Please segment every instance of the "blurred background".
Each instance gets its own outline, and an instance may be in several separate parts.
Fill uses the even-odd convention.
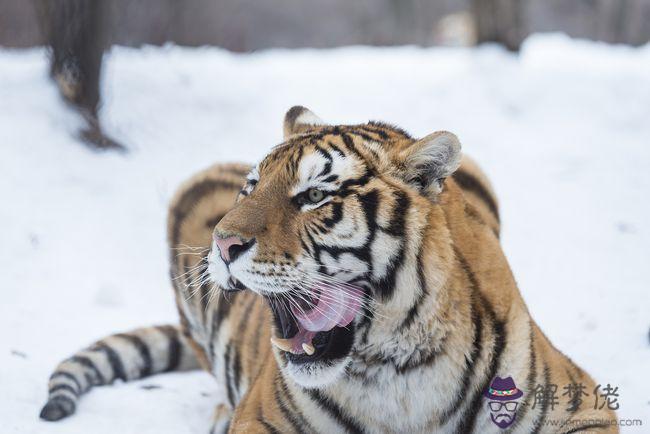
[[[0,45],[10,47],[50,46],[52,59],[51,73],[66,98],[82,109],[89,125],[82,133],[85,141],[100,147],[121,147],[101,132],[96,113],[100,99],[99,82],[103,52],[113,45],[134,46],[173,43],[185,46],[218,46],[234,52],[247,52],[271,48],[327,48],[354,45],[389,46],[395,45],[442,46],[467,46],[490,42],[500,43],[510,51],[518,51],[527,36],[538,32],[561,31],[570,36],[614,43],[641,45],[650,40],[650,0],[360,0],[351,2],[346,0],[270,0],[261,2],[253,0],[108,0],[98,1],[76,0],[0,0]]]
[[[239,52],[275,47],[314,47],[325,48],[346,45],[467,45],[489,41],[499,42],[516,51],[527,35],[538,32],[561,31],[571,36],[608,42],[641,45],[650,39],[650,1],[646,0],[408,0],[304,0],[268,0],[263,2],[252,0],[110,0],[91,2],[80,0],[43,0],[29,1],[1,0],[0,5],[0,44],[13,47],[28,47],[47,43],[49,37],[37,28],[40,20],[75,20],[85,16],[93,32],[101,35],[107,45],[114,44],[133,46],[171,42],[187,46],[215,45]]]
[[[644,423],[621,427],[623,432],[646,433],[650,424],[650,342],[650,293],[647,276],[650,247],[650,49],[650,0],[192,0],[0,0],[0,298],[0,417],[3,433],[207,433],[214,405],[224,396],[206,373],[171,374],[95,390],[82,399],[75,416],[55,424],[39,421],[38,412],[45,399],[47,378],[57,362],[104,335],[145,325],[177,322],[168,275],[168,256],[165,239],[167,204],[180,182],[216,161],[258,161],[281,139],[283,113],[292,105],[303,104],[330,123],[358,123],[374,119],[394,123],[419,137],[444,128],[459,135],[465,152],[474,157],[491,178],[500,202],[503,247],[532,315],[553,343],[601,382],[619,388],[619,417]]]

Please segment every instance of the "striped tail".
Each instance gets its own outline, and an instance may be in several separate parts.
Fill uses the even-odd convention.
[[[48,400],[40,414],[41,418],[48,421],[57,421],[74,413],[79,397],[95,386],[111,384],[115,380],[129,381],[164,372],[197,369],[199,365],[187,338],[183,336],[178,326],[164,325],[136,329],[128,333],[122,333],[108,336],[60,363],[50,378]]]

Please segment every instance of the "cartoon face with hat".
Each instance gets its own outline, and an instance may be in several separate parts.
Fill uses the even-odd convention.
[[[517,400],[523,395],[523,392],[517,388],[512,377],[503,378],[496,376],[487,390],[484,391],[484,396],[489,399],[488,404],[491,415],[491,420],[498,426],[503,429],[507,428],[515,421],[518,404]]]

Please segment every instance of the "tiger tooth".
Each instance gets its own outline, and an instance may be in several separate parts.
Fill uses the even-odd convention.
[[[302,343],[302,347],[306,354],[311,355],[313,355],[315,351],[315,347],[313,345],[305,343]]]
[[[275,336],[271,337],[271,343],[281,350],[287,352],[292,352],[292,345],[291,340],[287,339],[282,339]]]

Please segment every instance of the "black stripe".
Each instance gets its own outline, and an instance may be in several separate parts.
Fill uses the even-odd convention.
[[[237,392],[237,395],[240,396],[240,386],[241,364],[240,351],[235,350],[233,353],[232,374],[233,384]]]
[[[173,225],[170,236],[170,244],[174,246],[178,245],[180,236],[180,228],[185,218],[198,202],[202,198],[212,193],[218,189],[239,191],[244,184],[244,180],[239,184],[223,180],[213,179],[207,179],[192,186],[188,191],[183,194],[171,212],[173,216]],[[176,254],[172,252],[172,264],[176,264]]]
[[[406,217],[411,203],[409,196],[404,191],[398,190],[394,193],[397,197],[395,207],[392,211],[392,219],[388,227],[383,230],[389,234],[395,236],[405,236],[406,232]]]
[[[376,293],[384,300],[389,300],[392,296],[394,292],[397,275],[404,262],[404,248],[408,243],[408,238],[406,232],[406,217],[410,204],[410,200],[407,194],[398,189],[395,193],[397,197],[395,206],[392,211],[392,218],[387,228],[381,228],[382,231],[392,236],[401,238],[399,248],[396,255],[392,257],[392,259],[387,266],[385,274],[377,281],[373,282]]]
[[[545,396],[541,403],[541,412],[534,424],[532,429],[531,434],[539,434],[541,431],[548,412],[549,401],[548,397]],[[544,363],[544,390],[545,395],[551,382],[550,375],[550,370],[545,361]]]
[[[233,304],[231,300],[226,297],[226,293],[223,291],[218,291],[217,295],[218,299],[216,308],[213,312],[211,334],[209,343],[210,351],[210,357],[214,359],[214,347],[222,322],[229,316],[230,310]],[[233,297],[235,302],[238,296],[243,292],[236,292],[229,295]]]
[[[269,423],[262,419],[258,419],[258,422],[263,425],[266,430],[272,434],[283,434],[279,431]]]
[[[284,400],[284,397],[290,395],[290,392],[285,388],[283,383],[280,385],[278,384],[282,381],[277,374],[274,383],[274,394],[275,400],[285,418],[291,425],[295,433],[304,434],[305,432],[302,427],[306,426],[306,422],[298,410],[294,408],[290,410]]]
[[[281,434],[281,431],[277,430],[272,424],[266,421],[263,415],[262,410],[262,406],[259,406],[257,410],[257,420],[266,430],[272,434]]]
[[[330,141],[328,141],[327,144],[331,149],[334,152],[338,153],[341,158],[345,158],[346,156],[344,152],[336,145]]]
[[[359,152],[355,147],[353,139],[347,134],[343,133],[341,137],[345,146],[348,150],[362,161],[365,161],[365,158]]]
[[[321,256],[320,248],[318,247],[323,247],[316,243],[313,237],[309,232],[308,230],[305,230],[304,233],[307,237],[311,246],[312,246],[312,249],[308,249],[308,252],[310,252],[314,258],[317,263],[321,262],[320,254]],[[337,257],[336,255],[335,258]]]
[[[183,298],[188,299],[193,293],[191,284],[193,276],[191,275],[189,263],[190,259],[186,256],[183,256],[180,260],[180,270],[181,272],[179,277],[182,276],[182,285],[178,291],[183,295]],[[172,281],[176,283],[176,279]]]
[[[465,213],[469,218],[486,227],[494,234],[497,239],[500,235],[499,230],[498,222],[496,227],[487,224],[477,210],[470,202],[466,201],[465,204]]]
[[[482,225],[487,226],[487,224],[481,216],[478,211],[471,203],[466,201],[464,207],[465,214],[470,218]]]
[[[259,350],[262,327],[255,327],[253,337],[251,343],[251,347],[256,355],[262,357]],[[260,311],[251,317],[258,318],[263,318],[263,312]],[[267,308],[260,303],[261,308],[257,310],[263,310]]]
[[[99,370],[92,360],[88,356],[75,355],[70,358],[69,361],[75,363],[79,364],[88,369],[94,374],[95,378],[95,382],[93,384],[101,385],[106,384],[106,380],[103,375]]]
[[[295,177],[298,170],[299,165],[303,155],[304,151],[302,147],[298,147],[296,151],[293,155],[293,157],[292,164],[289,166],[290,170],[290,175],[291,177]]]
[[[371,135],[366,132],[356,131],[350,131],[349,134],[354,135],[359,137],[367,142],[373,142],[378,143],[381,141],[376,138],[377,137],[372,137]],[[368,147],[368,149],[373,155],[376,159],[379,159],[376,151]]]
[[[492,320],[492,331],[495,338],[494,344],[492,348],[493,352],[488,371],[478,390],[475,393],[470,405],[462,419],[461,427],[458,432],[468,433],[473,432],[477,417],[483,405],[483,391],[488,387],[490,382],[495,377],[496,373],[503,349],[505,345],[505,331],[502,323],[498,321]]]
[[[314,249],[310,247],[308,243],[306,242],[305,241],[301,233],[300,235],[300,240],[301,246],[305,252],[307,252],[311,254],[314,252]],[[304,233],[310,240],[310,241],[314,241],[309,237],[309,234],[306,230]]]
[[[365,172],[359,178],[353,179],[349,179],[342,182],[340,186],[339,195],[346,196],[355,191],[349,187],[362,187],[368,184],[373,178],[377,177],[377,174],[372,167],[366,167]]]
[[[159,326],[155,327],[164,334],[165,334],[168,339],[167,357],[168,357],[167,365],[163,372],[168,372],[176,370],[180,363],[182,352],[182,347],[177,329],[172,326]]]
[[[78,396],[78,392],[75,388],[68,384],[64,384],[62,383],[53,386],[49,388],[49,391],[48,391],[50,395],[54,394],[55,392],[64,390],[69,392],[73,394],[74,396]]]
[[[80,383],[74,374],[64,371],[55,371],[50,377],[50,381],[56,380],[59,377],[68,379],[74,383],[76,387],[78,392],[80,393],[83,391],[82,387]]]
[[[257,296],[248,294],[249,299],[244,301],[246,305],[243,312],[239,315],[240,317],[237,327],[236,331],[235,336],[243,336],[245,332],[246,327],[249,323],[251,316],[252,311],[258,302]],[[235,378],[237,387],[239,390],[239,382],[240,358],[238,350],[235,355],[236,355],[235,364]],[[255,327],[255,333],[260,333],[260,327]],[[257,348],[254,345],[253,348]],[[259,336],[256,338],[259,339]]]
[[[209,230],[213,230],[215,227],[220,221],[224,216],[224,214],[216,214],[218,215],[212,217],[207,220],[206,221],[205,225]]]
[[[470,354],[465,356],[465,361],[466,365],[463,374],[461,386],[455,394],[456,398],[449,408],[442,412],[440,418],[440,426],[445,425],[454,414],[461,408],[463,401],[467,398],[471,380],[475,373],[475,366],[480,359],[483,347],[483,327],[481,317],[479,313],[479,308],[476,304],[476,295],[472,294],[471,311],[471,319],[473,324],[474,332],[472,347]]]
[[[399,366],[395,366],[396,372],[397,374],[401,375],[413,370],[418,369],[418,370],[424,368],[433,364],[440,355],[442,351],[431,350],[429,353],[423,356],[421,355],[419,360],[413,362],[410,358],[407,363]],[[444,342],[446,339],[446,335],[442,340],[441,347],[444,347]],[[390,358],[389,362],[394,364],[394,360]],[[389,360],[383,360],[385,364]]]
[[[419,308],[428,295],[429,293],[423,266],[422,259],[424,244],[421,242],[417,257],[417,272],[420,291],[416,300],[407,313],[407,314],[401,325],[399,326],[399,330],[402,331],[410,326],[413,322],[418,314]]]
[[[575,413],[579,408],[579,404],[582,398],[579,391],[576,395],[575,392],[573,396],[569,400],[570,406],[566,410],[571,413]],[[569,379],[571,387],[575,387],[576,381],[574,377],[571,373],[568,368],[565,367],[565,372]]]
[[[274,397],[277,404],[280,410],[284,417],[289,423],[292,427],[293,431],[298,433],[303,434],[304,432],[296,419],[291,411],[289,410],[279,394],[277,386],[274,391]]]
[[[391,129],[396,131],[407,137],[409,136],[398,127],[394,127],[385,123],[377,121],[371,121],[367,124],[361,126],[361,129],[367,131],[377,134],[384,140],[388,139],[389,137],[388,133],[383,129]]]
[[[224,357],[224,374],[227,391],[227,397],[230,405],[234,408],[235,404],[234,390],[230,374],[230,366],[231,360],[232,344],[227,344]]]
[[[513,425],[509,427],[508,434],[512,432],[521,424],[530,408],[530,402],[534,395],[535,382],[537,377],[537,368],[536,353],[534,343],[534,330],[532,320],[529,320],[529,368],[527,379],[527,388],[525,397],[520,407],[522,409],[517,413],[517,417]]]
[[[200,298],[201,314],[205,317],[207,314],[207,306],[210,299],[210,292],[212,288],[211,284],[208,282],[203,282],[199,289]]]
[[[339,197],[346,197],[354,193],[358,191],[351,187],[363,187],[372,179],[373,173],[370,168],[366,168],[365,172],[361,176],[357,178],[351,178],[344,181],[340,184],[338,189],[334,194]]]
[[[497,205],[493,197],[479,180],[469,173],[462,170],[457,170],[452,176],[452,177],[462,189],[472,192],[475,194],[484,202],[495,217],[498,222],[499,220],[499,214]]]
[[[361,138],[362,142],[366,143],[369,142],[373,142],[378,143],[379,141],[374,139],[370,136],[368,134],[357,131],[350,131],[349,134],[357,136]],[[371,157],[376,164],[381,160],[379,155],[376,150],[369,146],[364,146],[364,150],[370,153]]]
[[[310,433],[315,431],[311,426],[307,419],[303,414],[300,408],[296,404],[293,396],[290,390],[288,390],[283,378],[279,376],[283,389],[285,392],[283,396],[286,398],[292,410],[292,414],[296,416],[300,419],[300,425],[305,432]]]
[[[132,334],[121,333],[114,336],[124,339],[130,342],[137,350],[141,359],[142,363],[140,369],[139,378],[143,378],[152,374],[152,360],[148,345],[139,337]]]
[[[186,283],[186,287],[189,292],[188,296],[192,296],[197,292],[191,287],[199,282],[203,281],[198,289],[200,296],[199,302],[201,307],[201,312],[202,318],[204,321],[207,314],[207,305],[210,300],[209,293],[211,289],[211,285],[200,277],[204,276],[207,271],[208,266],[207,255],[200,259],[197,263],[193,264],[199,268],[193,272],[191,267],[188,266],[189,259],[183,261],[183,270],[185,278],[184,279]]]
[[[309,389],[307,392],[311,398],[318,406],[327,411],[330,416],[334,419],[350,433],[355,434],[363,433],[361,426],[354,420],[350,417],[344,414],[341,408],[334,402],[324,395],[317,389]]]
[[[324,219],[323,222],[328,228],[332,228],[333,226],[341,221],[343,216],[343,206],[342,202],[334,202],[331,204],[332,216]]]
[[[322,171],[317,175],[315,176],[320,177],[330,173],[331,172],[333,160],[330,154],[326,152],[323,148],[317,145],[316,144],[315,148],[317,152],[327,160],[326,164],[324,166]]]
[[[353,134],[358,136],[362,138],[367,141],[372,142],[381,143],[386,139],[384,139],[376,133],[369,130],[365,130],[362,128],[360,129],[356,129],[350,132],[350,134]]]
[[[112,380],[119,379],[123,381],[127,381],[126,371],[125,371],[123,363],[118,353],[111,346],[107,344],[102,342],[98,342],[93,346],[92,351],[99,351],[103,352],[106,356],[113,373]]]
[[[472,287],[476,288],[475,292],[479,306],[485,309],[492,326],[492,334],[494,337],[488,371],[479,387],[475,392],[469,406],[464,415],[461,419],[461,423],[456,432],[469,433],[473,432],[477,417],[480,411],[483,407],[483,392],[489,385],[491,380],[495,377],[504,348],[506,344],[506,340],[504,324],[496,318],[496,315],[490,303],[482,294],[478,281],[469,264],[455,245],[454,251],[461,267],[470,281]]]
[[[250,316],[251,312],[258,300],[255,296],[250,296],[244,309],[241,315],[239,323],[238,323],[236,336],[242,336],[244,333],[246,327],[250,320]]]
[[[232,378],[232,389],[237,392],[237,396],[240,396],[241,357],[240,352],[235,349],[232,356],[232,364],[229,360],[228,356],[226,356],[227,364],[230,369]],[[244,311],[241,315],[235,336],[243,336],[247,324],[250,319],[252,310],[255,306],[257,302],[257,298],[252,295],[249,299]],[[231,349],[230,343],[227,349]],[[233,394],[233,400],[234,398],[234,392]]]

